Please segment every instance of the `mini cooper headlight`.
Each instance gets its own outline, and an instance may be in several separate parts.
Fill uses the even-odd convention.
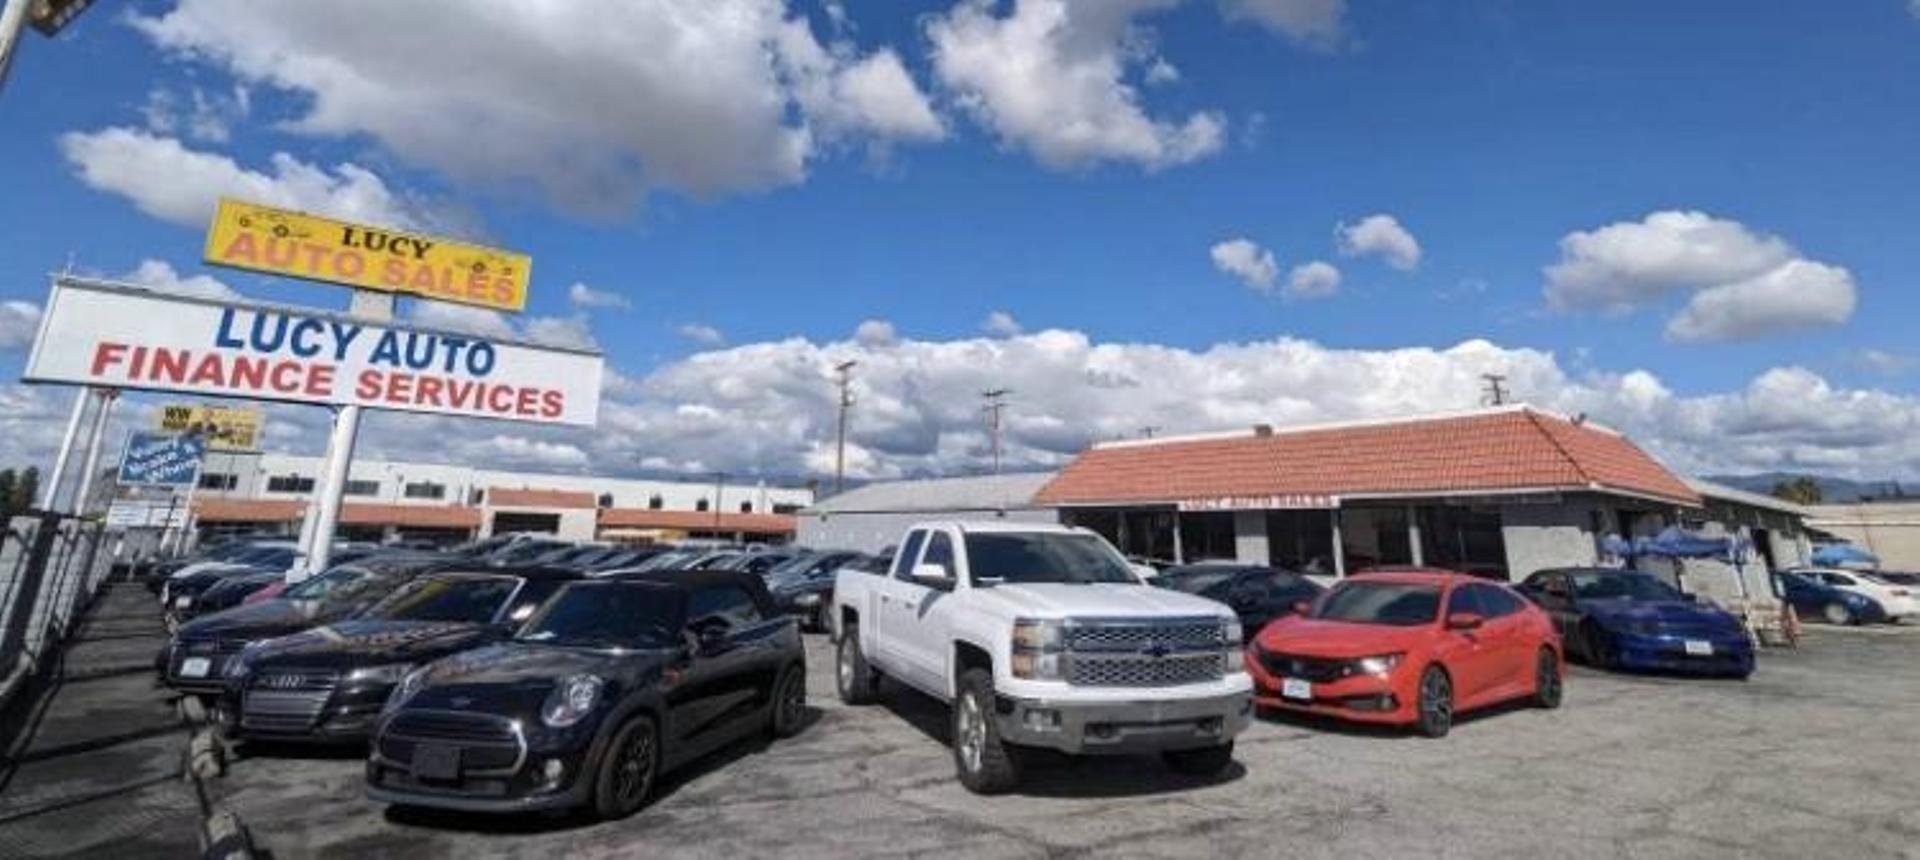
[[[591,675],[575,675],[558,682],[542,707],[542,720],[551,728],[564,728],[576,724],[588,714],[597,702],[604,683],[601,678]]]
[[[347,673],[345,680],[349,683],[362,683],[395,684],[403,680],[412,668],[411,664],[401,663],[358,668]]]

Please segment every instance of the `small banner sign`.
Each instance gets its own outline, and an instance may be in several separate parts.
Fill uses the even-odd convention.
[[[124,452],[118,479],[121,485],[142,486],[190,487],[195,484],[206,449],[205,440],[197,435],[140,431],[132,434]]]

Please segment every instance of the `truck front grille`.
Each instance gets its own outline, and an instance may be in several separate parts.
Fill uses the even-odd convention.
[[[1079,686],[1129,687],[1136,688],[1166,687],[1214,681],[1222,677],[1222,658],[1217,652],[1163,657],[1109,656],[1076,656],[1069,662],[1068,683]]]
[[[1220,680],[1224,673],[1222,652],[1233,648],[1238,644],[1226,642],[1223,622],[1216,618],[1185,618],[1147,622],[1116,620],[1080,620],[1069,623],[1064,631],[1066,681],[1072,685],[1140,688],[1167,687]]]

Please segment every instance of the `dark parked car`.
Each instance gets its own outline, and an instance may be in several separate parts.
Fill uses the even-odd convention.
[[[665,547],[651,546],[643,547],[622,547],[607,555],[592,561],[583,566],[584,571],[595,574],[631,570],[656,557],[666,554],[671,551]]]
[[[187,612],[181,614],[191,617],[226,610],[239,605],[249,596],[284,580],[286,576],[285,571],[265,570],[248,570],[222,579],[193,599]]]
[[[769,591],[779,611],[802,618],[803,625],[819,631],[828,630],[836,575],[843,567],[875,572],[883,571],[889,562],[885,559],[876,559],[852,551],[828,551],[796,556],[764,574]]]
[[[1874,624],[1890,622],[1893,618],[1882,604],[1864,594],[1836,587],[1806,573],[1795,571],[1777,573],[1782,596],[1801,618],[1820,618],[1834,624]]]
[[[1695,672],[1747,677],[1755,670],[1754,646],[1741,620],[1727,611],[1701,603],[1650,574],[1630,570],[1597,568],[1593,569],[1554,569],[1535,572],[1518,589],[1549,613],[1563,640],[1566,651],[1597,667]]]
[[[357,617],[260,643],[244,651],[229,671],[221,717],[230,735],[238,738],[322,742],[360,742],[366,739],[372,721],[401,677],[420,664],[508,638],[556,590],[579,575],[572,570],[530,569],[480,572],[440,572],[414,578]]]
[[[151,593],[158,595],[172,575],[190,565],[210,561],[229,561],[258,546],[254,541],[230,540],[205,546],[195,553],[173,558],[157,557],[138,565],[136,572]]]
[[[1294,613],[1296,605],[1316,600],[1325,589],[1302,574],[1266,566],[1216,563],[1169,567],[1149,582],[1154,585],[1201,596],[1228,605],[1238,615],[1248,640],[1269,622]]]
[[[796,625],[774,611],[761,578],[727,571],[583,580],[563,586],[509,642],[444,658],[407,675],[382,713],[366,769],[369,796],[376,801],[474,811],[508,811],[589,807],[602,817],[630,815],[646,802],[660,773],[761,730],[783,737],[798,731],[805,711],[804,653]]]
[[[373,559],[335,567],[289,588],[278,597],[203,616],[178,626],[170,642],[156,657],[156,670],[168,685],[188,693],[215,695],[224,692],[227,664],[249,643],[294,633],[355,616],[413,577],[446,564],[442,558]]]

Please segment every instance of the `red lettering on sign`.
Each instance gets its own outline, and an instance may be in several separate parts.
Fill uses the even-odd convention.
[[[312,366],[307,377],[304,393],[310,396],[319,397],[325,397],[330,395],[332,390],[336,371],[335,366],[326,364]]]
[[[513,404],[513,389],[505,386],[495,386],[488,392],[487,405],[489,410],[498,413],[505,413],[511,411]],[[502,395],[505,395],[505,401],[502,400]]]
[[[379,282],[390,288],[399,288],[405,284],[407,276],[405,262],[395,259],[387,259],[382,262]]]
[[[389,375],[384,395],[385,400],[395,403],[407,403],[412,394],[414,378],[411,374],[397,373]]]
[[[557,418],[561,416],[564,410],[564,400],[561,392],[553,390],[544,391],[541,398],[542,406],[540,416],[548,418]]]
[[[301,384],[300,375],[301,366],[297,362],[289,361],[276,362],[270,372],[270,383],[273,389],[282,393],[293,393],[299,390]]]
[[[252,233],[242,232],[236,236],[220,254],[223,261],[237,261],[254,262],[258,252]]]
[[[226,383],[223,363],[219,354],[209,354],[202,357],[195,368],[189,380],[189,384],[200,385],[209,385],[215,387],[224,387]]]
[[[448,385],[450,393],[450,404],[455,408],[465,408],[470,398],[475,392],[478,383],[458,380],[449,380]]]
[[[264,387],[269,361],[263,358],[236,357],[234,361],[229,380],[232,387],[237,389],[258,390]]]
[[[296,260],[299,249],[297,243],[276,238],[267,238],[264,250],[264,256],[268,265],[282,268],[291,267]]]
[[[439,377],[423,377],[418,381],[417,392],[418,402],[438,407],[442,405],[441,400],[442,391],[445,381]]]
[[[515,411],[521,415],[531,416],[536,414],[539,390],[534,388],[522,388],[517,394]]]
[[[189,357],[188,353],[161,348],[154,348],[150,379],[165,380],[178,384],[184,382],[187,374]]]
[[[381,373],[376,370],[364,370],[358,375],[354,394],[356,399],[363,400],[372,400],[378,397],[381,387]]]
[[[356,279],[362,275],[365,269],[365,259],[361,254],[355,251],[338,251],[335,257],[335,268],[337,273],[343,277]]]
[[[117,364],[124,360],[127,348],[125,344],[102,342],[97,344],[94,358],[91,367],[90,374],[94,376],[102,375],[109,365]]]

